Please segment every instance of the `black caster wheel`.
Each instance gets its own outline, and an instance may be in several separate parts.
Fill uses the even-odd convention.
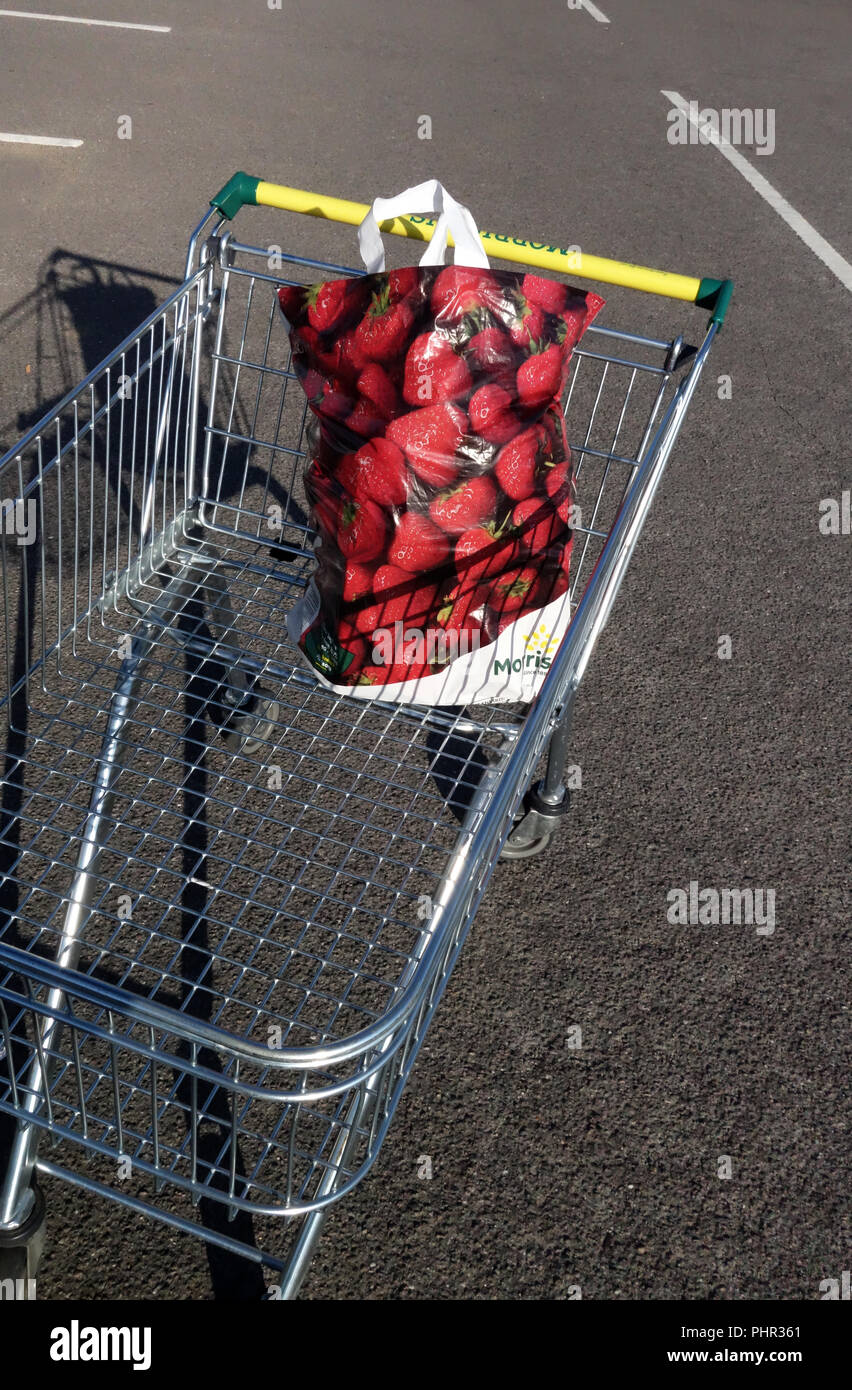
[[[46,1211],[44,1198],[39,1185],[33,1184],[34,1204],[26,1220],[12,1231],[0,1229],[0,1281],[14,1280],[14,1296],[16,1300],[34,1299],[37,1272],[44,1250],[46,1227]]]
[[[524,800],[523,807],[503,847],[500,857],[501,861],[506,861],[533,858],[543,853],[549,846],[563,817],[568,811],[570,803],[570,793],[565,789],[558,804],[546,799],[542,794],[542,784],[538,784],[529,790]]]

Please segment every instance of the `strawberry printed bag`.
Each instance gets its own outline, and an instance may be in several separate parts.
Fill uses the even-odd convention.
[[[336,690],[356,697],[434,705],[530,700],[536,694],[570,618],[568,598],[574,475],[560,404],[574,347],[604,300],[537,275],[491,270],[471,214],[432,180],[393,199],[377,199],[358,231],[366,275],[309,286],[279,288],[279,304],[289,327],[293,365],[319,427],[304,480],[316,534],[317,571],[287,621],[290,635],[319,679]],[[413,212],[438,214],[436,229],[418,266],[386,272],[378,222]],[[455,264],[443,266],[448,230],[454,235]]]

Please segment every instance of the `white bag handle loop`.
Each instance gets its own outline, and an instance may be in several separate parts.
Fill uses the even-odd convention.
[[[454,199],[438,181],[433,179],[408,189],[393,198],[376,198],[358,229],[359,249],[368,273],[379,273],[385,270],[385,253],[378,224],[389,219],[413,214],[432,213],[438,217],[434,232],[420,260],[421,265],[443,265],[447,244],[448,233],[452,233],[455,245],[455,264],[487,268],[489,264],[476,224],[469,210]]]

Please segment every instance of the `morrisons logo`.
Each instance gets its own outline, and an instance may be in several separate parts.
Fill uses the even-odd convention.
[[[517,673],[530,668],[546,670],[551,666],[551,657],[538,654],[528,653],[523,657],[493,661],[493,675],[513,672]]]
[[[527,649],[523,656],[493,661],[493,675],[516,673],[529,669],[546,670],[550,667],[553,654],[560,643],[541,622],[524,640],[524,645]]]

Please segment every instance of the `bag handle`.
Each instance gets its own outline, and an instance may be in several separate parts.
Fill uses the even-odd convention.
[[[428,212],[438,217],[433,235],[421,257],[420,265],[443,265],[448,241],[448,233],[452,233],[455,245],[455,264],[486,268],[490,266],[476,224],[468,208],[457,202],[437,180],[433,179],[408,189],[393,198],[376,198],[358,228],[360,254],[368,273],[379,273],[385,270],[385,254],[378,223],[397,217]]]

